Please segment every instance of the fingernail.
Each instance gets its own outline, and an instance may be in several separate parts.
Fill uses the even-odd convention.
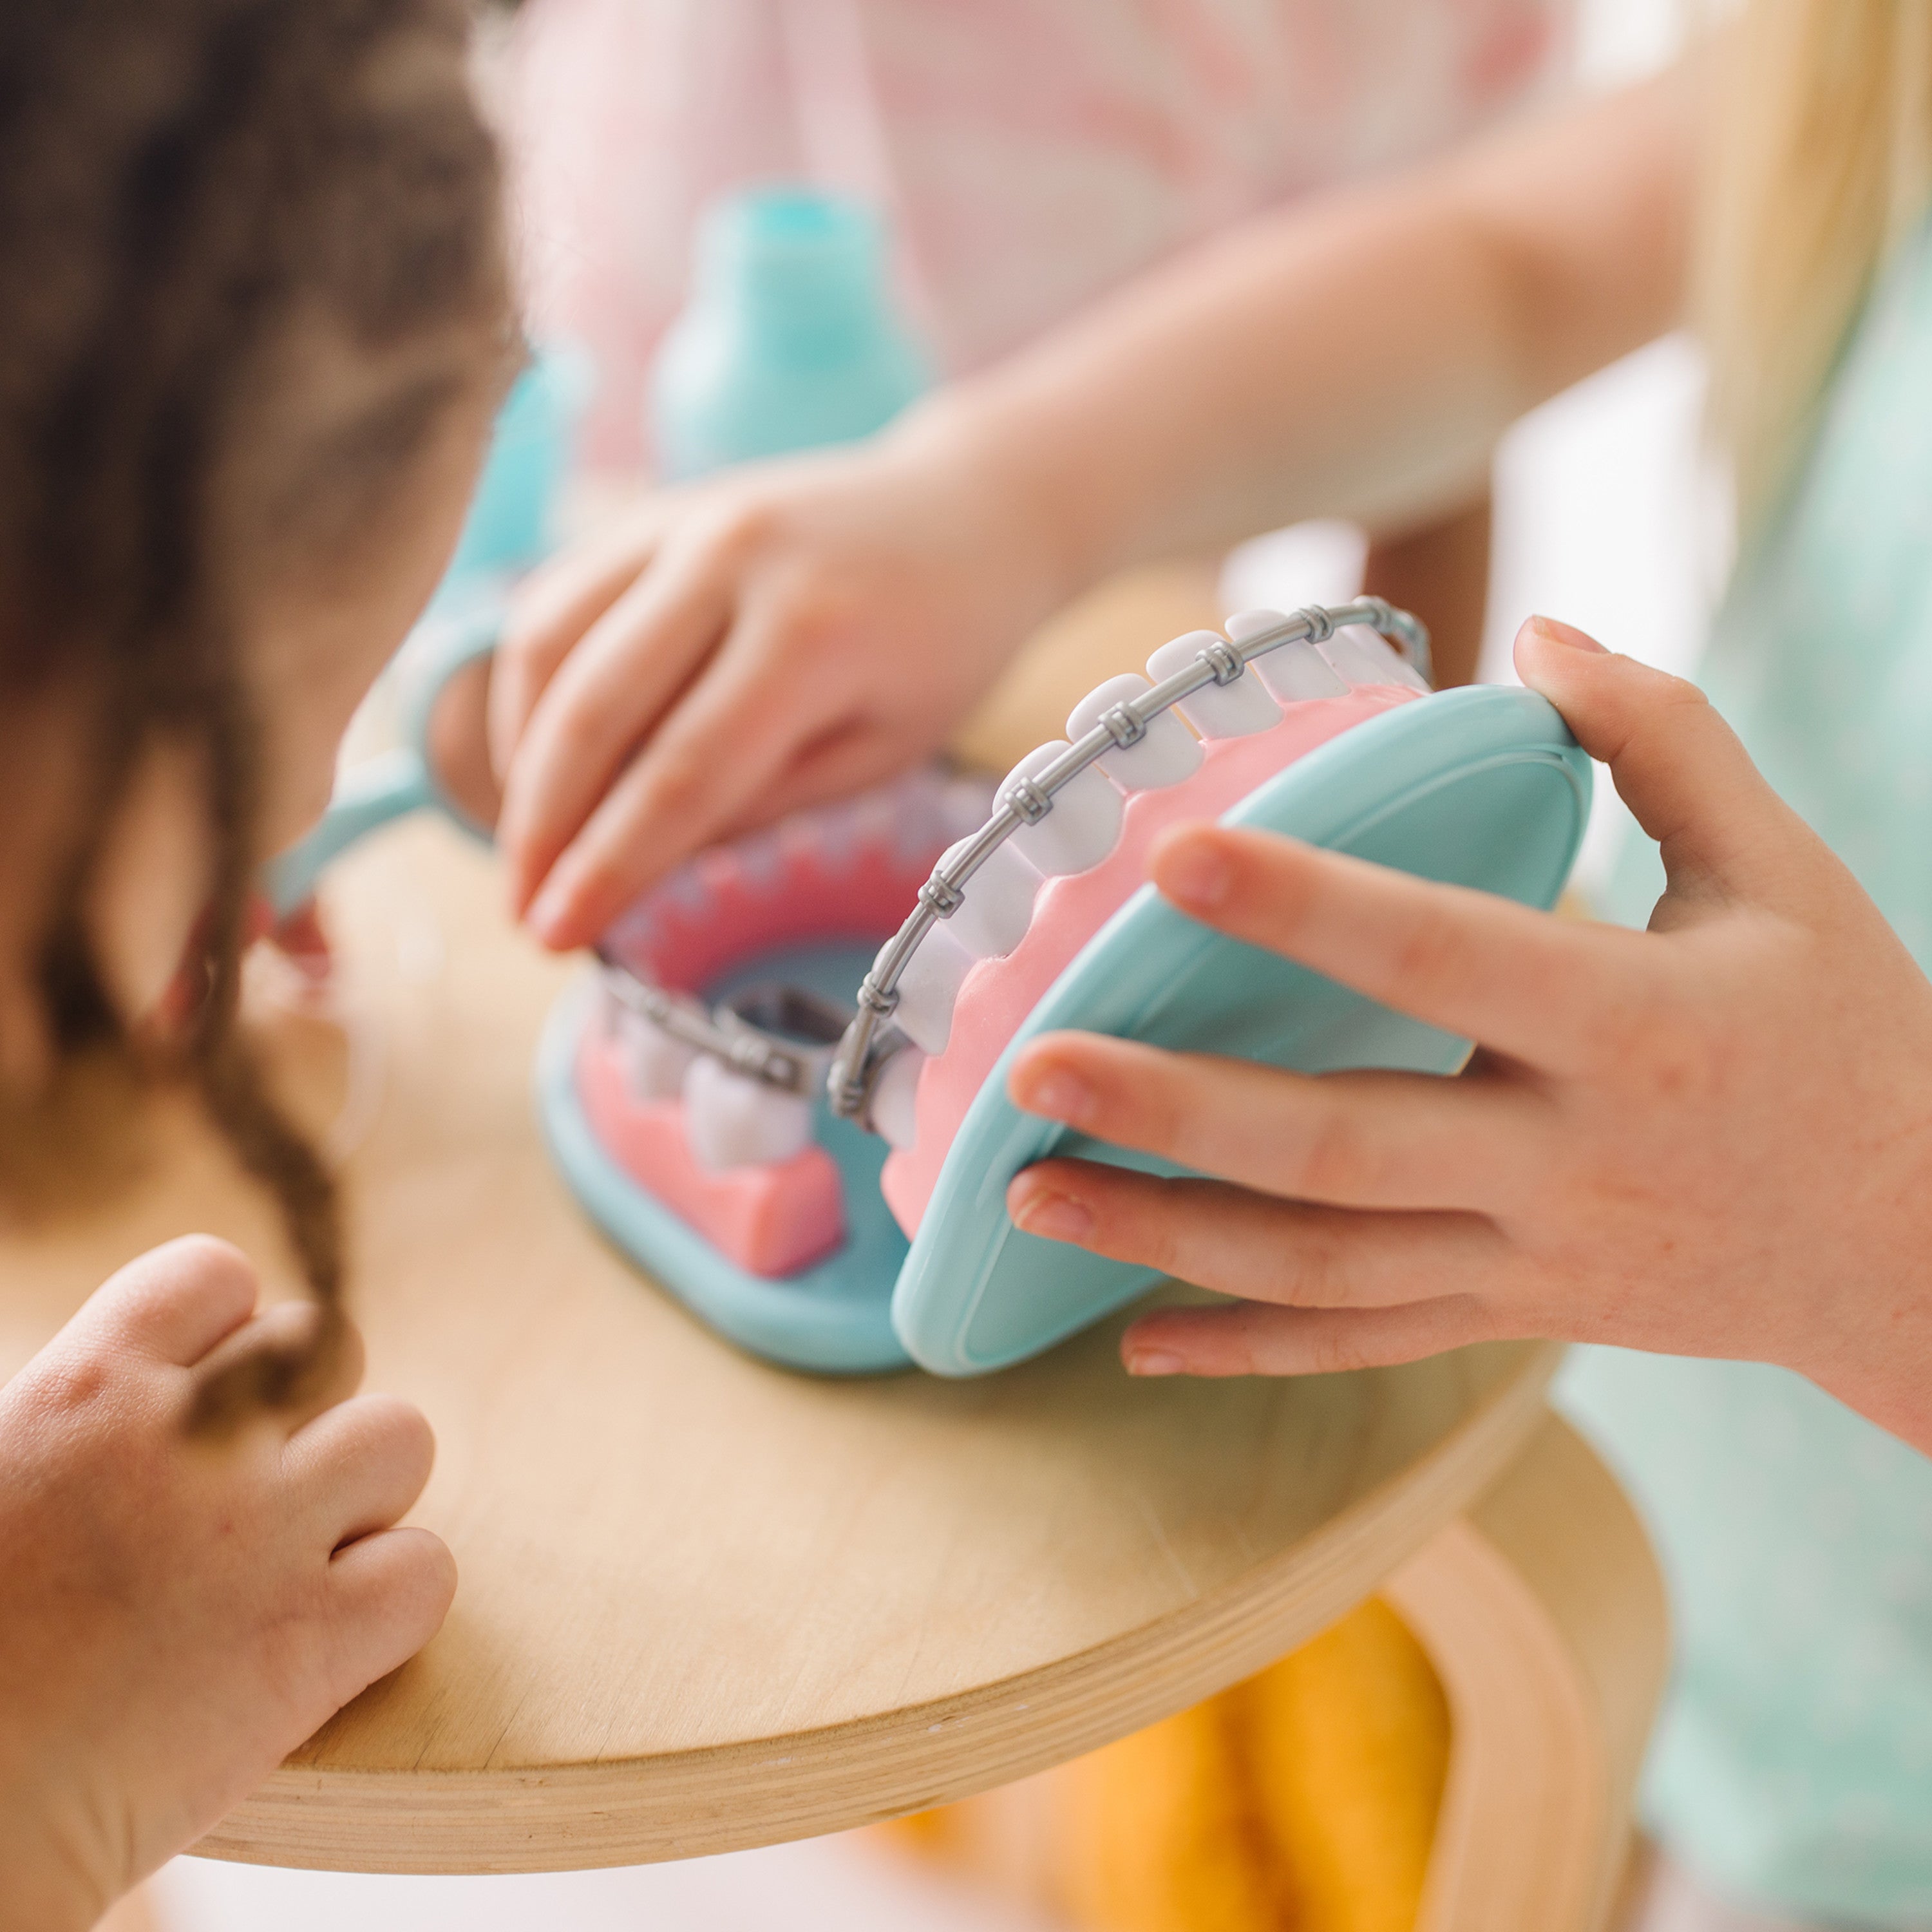
[[[1156,884],[1164,896],[1181,904],[1204,909],[1215,908],[1227,898],[1232,884],[1232,871],[1224,858],[1205,839],[1187,839],[1177,842],[1162,853],[1156,865]]]
[[[1550,642],[1574,649],[1607,656],[1607,647],[1582,630],[1561,621],[1538,614],[1527,620],[1527,627]]]
[[[1014,1223],[1024,1232],[1054,1240],[1079,1243],[1090,1237],[1094,1226],[1092,1214],[1076,1199],[1043,1189],[1024,1198],[1013,1210]]]
[[[1054,1068],[1020,1080],[1016,1100],[1026,1111],[1070,1124],[1078,1125],[1090,1119],[1096,1109],[1094,1094],[1084,1082],[1063,1068]]]
[[[546,886],[538,895],[525,915],[525,925],[545,944],[556,945],[566,928],[570,910],[568,892],[554,884]]]
[[[1181,1373],[1185,1366],[1181,1358],[1170,1352],[1160,1349],[1136,1350],[1127,1355],[1126,1365],[1129,1372],[1136,1376],[1162,1376]]]

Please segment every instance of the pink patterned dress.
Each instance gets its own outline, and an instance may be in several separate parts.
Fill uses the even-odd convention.
[[[632,468],[647,460],[640,426],[645,371],[658,337],[682,300],[694,216],[716,194],[754,182],[805,178],[874,197],[891,217],[907,301],[944,370],[962,370],[994,358],[1173,250],[1261,208],[1442,148],[1537,94],[1567,65],[1571,0],[527,0],[516,34],[507,107],[522,256],[533,333],[585,344],[601,371],[585,454],[593,466]]]

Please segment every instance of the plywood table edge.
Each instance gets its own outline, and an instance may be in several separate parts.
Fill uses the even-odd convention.
[[[950,1802],[1049,1768],[1160,1720],[1242,1679],[1328,1626],[1492,1484],[1544,1420],[1544,1391],[1563,1352],[1553,1343],[1528,1348],[1517,1369],[1424,1454],[1292,1549],[1135,1630],[1052,1664],[950,1697],[815,1730],[647,1757],[465,1771],[362,1771],[285,1765],[195,1848],[196,1856],[308,1868],[404,1873],[505,1873],[582,1869],[698,1856],[842,1831]]]
[[[1669,1610],[1663,1577],[1636,1512],[1609,1471],[1568,1424],[1551,1414],[1492,1486],[1390,1575],[1384,1592],[1428,1650],[1450,1699],[1454,1750],[1418,1932],[1493,1932],[1516,1926],[1543,1932],[1600,1932],[1611,1922],[1629,1851],[1634,1792],[1670,1659]]]

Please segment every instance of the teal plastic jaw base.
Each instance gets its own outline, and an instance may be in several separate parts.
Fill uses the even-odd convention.
[[[906,1369],[911,1360],[891,1325],[891,1293],[909,1245],[880,1195],[879,1173],[888,1150],[883,1142],[819,1106],[817,1137],[839,1165],[848,1220],[846,1244],[825,1262],[777,1282],[740,1268],[640,1186],[612,1159],[594,1134],[578,1099],[575,1063],[585,1027],[594,1024],[599,986],[593,973],[568,990],[551,1010],[539,1042],[534,1074],[538,1117],[552,1157],[586,1210],[617,1248],[708,1325],[752,1353],[793,1369],[828,1374],[863,1375]],[[733,979],[778,978],[820,992],[847,995],[871,960],[871,948],[818,947],[765,958]],[[718,988],[720,998],[734,989],[730,980]]]
[[[909,1250],[877,1195],[883,1144],[825,1116],[820,1136],[844,1170],[853,1237],[838,1255],[787,1282],[765,1282],[738,1270],[620,1171],[592,1136],[577,1102],[573,1067],[586,996],[570,996],[553,1014],[538,1059],[538,1111],[559,1167],[595,1219],[634,1261],[721,1334],[767,1359],[818,1372],[870,1373],[913,1363],[950,1377],[983,1374],[1039,1354],[1143,1293],[1157,1276],[1018,1232],[1004,1211],[1006,1186],[1023,1166],[1058,1153],[1177,1172],[1020,1112],[1006,1099],[1006,1072],[1018,1048],[1042,1032],[1076,1028],[1312,1072],[1382,1066],[1448,1075],[1462,1064],[1468,1046],[1297,966],[1191,921],[1143,887],[1093,937],[1029,1016],[967,1112]],[[1279,773],[1224,815],[1223,822],[1272,830],[1432,879],[1469,886],[1543,908],[1553,904],[1570,872],[1588,815],[1590,764],[1547,702],[1517,688],[1480,687],[1438,694],[1366,719]],[[866,962],[788,958],[783,970],[812,979],[850,971],[822,988],[850,994]],[[769,976],[773,962],[742,967],[744,977]]]
[[[1184,1169],[1098,1143],[1017,1110],[1006,1096],[1007,1070],[1024,1044],[1046,1032],[1075,1028],[1314,1072],[1376,1066],[1447,1076],[1462,1066],[1469,1046],[1283,959],[1198,924],[1144,886],[1095,935],[1023,1024],[967,1112],[894,1289],[893,1325],[914,1360],[936,1374],[981,1375],[1037,1354],[1132,1300],[1160,1279],[1156,1274],[1020,1232],[1004,1212],[1006,1186],[1024,1167],[1054,1154],[1091,1159],[1172,1175]],[[1222,822],[1274,831],[1432,879],[1477,887],[1543,908],[1553,904],[1568,874],[1588,818],[1590,765],[1548,703],[1522,689],[1483,687],[1450,692],[1383,713],[1336,737],[1272,778],[1225,815]]]

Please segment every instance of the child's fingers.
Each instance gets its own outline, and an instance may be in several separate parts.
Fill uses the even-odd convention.
[[[298,1359],[308,1356],[316,1347],[326,1316],[312,1301],[292,1300],[272,1304],[227,1336],[196,1364],[196,1382],[206,1386],[229,1371],[242,1358],[273,1352]],[[364,1348],[360,1332],[352,1322],[341,1321],[325,1373],[307,1379],[294,1396],[272,1411],[274,1420],[285,1432],[296,1432],[316,1415],[344,1400],[359,1384],[364,1369]]]
[[[311,897],[275,922],[267,936],[274,947],[312,981],[326,978],[332,961],[332,946],[316,901]]]
[[[752,802],[762,797],[798,745],[816,736],[809,694],[783,681],[782,617],[747,616],[595,808],[553,869],[530,914],[531,925],[546,944],[559,948],[592,940],[635,893],[716,837]]]
[[[905,770],[912,753],[905,741],[884,729],[878,720],[854,718],[846,726],[821,730],[810,743],[787,758],[774,777],[720,827],[717,836],[722,839],[736,838],[804,808],[828,801],[848,799]]]
[[[728,616],[728,586],[706,556],[688,550],[664,557],[622,593],[560,664],[534,706],[506,780],[498,837],[508,856],[512,904],[521,914],[539,885],[699,662],[722,636]]]
[[[283,1466],[298,1497],[321,1520],[331,1548],[394,1524],[416,1502],[430,1475],[436,1454],[434,1433],[421,1411],[397,1396],[370,1393],[331,1406],[294,1433],[285,1448]]]
[[[1589,1019],[1617,998],[1638,935],[1569,923],[1486,892],[1420,880],[1399,871],[1266,832],[1196,824],[1174,828],[1155,844],[1149,874],[1159,890],[1184,912],[1236,937],[1275,951],[1396,1010],[1526,1062],[1562,1072],[1586,1062]]]
[[[338,1708],[411,1658],[436,1633],[447,1614],[458,1580],[454,1558],[442,1540],[424,1528],[410,1526],[383,1529],[344,1545],[330,1560],[329,1577],[337,1613],[331,1623],[338,1646],[331,1690]]]
[[[1067,1032],[1042,1036],[1018,1055],[1008,1081],[1015,1104],[1114,1144],[1134,1148],[1276,1196],[1358,1208],[1496,1210],[1538,1183],[1550,1138],[1545,1105],[1528,1088],[1480,1078],[1460,1080],[1379,1071],[1307,1076],[1244,1060],[1172,1052],[1104,1036]]]
[[[1424,1295],[1477,1291],[1492,1282],[1508,1259],[1504,1237],[1480,1216],[1446,1214],[1361,1214],[1285,1202],[1220,1182],[1160,1178],[1099,1162],[1054,1160],[1024,1171],[1008,1186],[1008,1209],[1022,1231],[1151,1268],[1193,1285],[1244,1298],[1300,1307],[1371,1307],[1407,1304]]]
[[[580,639],[649,566],[658,541],[659,518],[653,516],[627,524],[541,568],[518,592],[493,670],[487,724],[491,764],[500,782],[506,776],[531,712],[558,667]]]
[[[70,1336],[130,1348],[155,1360],[182,1367],[191,1366],[249,1321],[258,1299],[258,1279],[252,1263],[240,1250],[216,1238],[197,1234],[173,1240],[142,1256],[110,1277],[76,1315],[66,1332]]]
[[[1121,1357],[1131,1372],[1145,1376],[1184,1374],[1204,1376],[1319,1374],[1393,1365],[1495,1337],[1497,1331],[1488,1310],[1472,1295],[1454,1295],[1401,1306],[1360,1310],[1304,1310],[1242,1304],[1230,1308],[1162,1310],[1135,1322],[1122,1338]]]
[[[1609,766],[1617,790],[1647,833],[1662,845],[1666,866],[1681,886],[1688,872],[1775,893],[1787,872],[1792,835],[1802,832],[1802,822],[1779,800],[1739,741],[1696,686],[1625,656],[1612,654],[1572,626],[1532,617],[1517,634],[1515,660],[1525,682],[1555,704],[1586,752]]]

